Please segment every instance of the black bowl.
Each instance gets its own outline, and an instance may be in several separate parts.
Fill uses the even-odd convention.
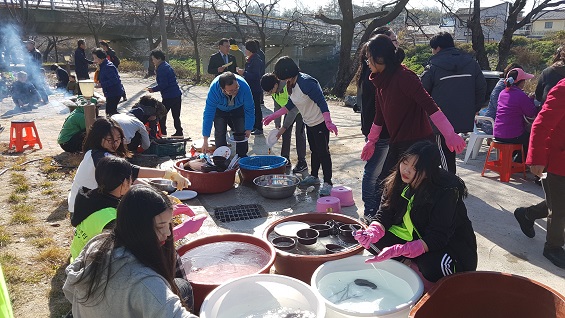
[[[326,254],[333,254],[341,252],[345,249],[344,247],[336,244],[326,244],[325,246],[326,250]]]
[[[273,239],[272,242],[273,246],[278,249],[283,250],[289,250],[293,249],[296,245],[296,240],[291,237],[281,236]]]
[[[353,243],[357,242],[353,235],[355,231],[359,230],[363,227],[357,224],[344,224],[339,227],[339,235],[338,235],[341,240],[348,243]],[[355,230],[354,231],[351,227],[355,228]]]
[[[330,226],[325,224],[313,224],[315,225],[311,225],[310,228],[318,231],[319,233],[319,237],[326,237],[330,235]]]
[[[298,242],[304,245],[311,245],[317,242],[317,237],[318,239],[319,235],[318,231],[314,229],[309,228],[307,229],[303,229],[298,231],[297,234]]]

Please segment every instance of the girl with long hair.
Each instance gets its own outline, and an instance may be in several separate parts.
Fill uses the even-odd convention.
[[[65,296],[72,304],[72,313],[74,317],[197,317],[189,312],[187,302],[192,296],[186,280],[175,278],[176,253],[173,242],[172,228],[173,206],[168,197],[162,193],[150,187],[142,185],[135,185],[123,196],[117,209],[116,229],[109,233],[103,233],[93,238],[85,247],[74,262],[69,265],[66,270],[67,277],[63,289]]]
[[[392,258],[399,260],[406,258],[411,259],[426,280],[434,282],[445,276],[458,272],[475,270],[477,266],[477,251],[476,238],[463,200],[467,195],[467,188],[460,178],[440,168],[440,156],[438,146],[430,141],[422,141],[414,144],[401,155],[392,172],[384,182],[384,191],[381,205],[368,229],[356,231],[355,238],[376,257],[368,258],[367,263],[377,262]],[[382,250],[378,254],[371,244]]]

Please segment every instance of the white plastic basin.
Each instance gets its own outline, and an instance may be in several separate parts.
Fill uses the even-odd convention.
[[[311,285],[315,293],[322,298],[326,306],[326,318],[363,317],[384,317],[388,318],[407,317],[410,310],[420,298],[423,292],[423,284],[417,273],[407,266],[399,262],[392,260],[369,264],[363,263],[367,256],[356,255],[346,258],[327,262],[317,268],[312,277]],[[374,290],[353,283],[355,279],[364,279],[375,284],[378,288]],[[371,302],[363,297],[371,298],[369,295],[383,295],[383,298],[375,298]],[[343,286],[350,286],[345,293]],[[379,309],[375,302],[384,307]]]
[[[267,317],[267,313],[271,313],[278,310],[283,310],[289,313],[309,312],[317,317],[325,317],[326,311],[324,302],[321,297],[314,292],[311,287],[299,280],[286,276],[271,274],[257,274],[234,279],[221,285],[215,289],[207,296],[202,304],[200,312],[200,318],[226,318],[249,317]]]

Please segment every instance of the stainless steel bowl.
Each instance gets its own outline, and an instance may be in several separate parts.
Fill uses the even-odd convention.
[[[176,189],[176,182],[170,181],[172,180],[162,179],[155,179],[150,181],[150,184],[158,189],[162,191],[165,191],[170,193],[175,191]]]
[[[293,195],[295,191],[296,187],[300,180],[298,177],[292,175],[276,174],[272,174],[268,175],[264,175],[257,177],[253,180],[254,183],[257,187],[257,191],[264,197],[271,199],[281,199],[289,197]]]

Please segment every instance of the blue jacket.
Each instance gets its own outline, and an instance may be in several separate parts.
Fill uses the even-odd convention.
[[[245,65],[245,70],[243,76],[249,85],[252,92],[255,93],[262,94],[263,91],[260,82],[262,76],[265,72],[264,66],[264,62],[260,58],[257,53],[250,56],[247,61]]]
[[[170,65],[166,62],[162,62],[158,67],[156,71],[156,77],[157,85],[151,88],[155,92],[161,92],[162,99],[175,98],[182,95],[182,91],[180,89],[178,84],[176,75],[174,71]]]
[[[104,60],[100,65],[100,69],[98,79],[102,88],[105,97],[112,97],[123,96],[125,92],[124,91],[117,68],[115,67],[113,63],[108,61],[109,60]]]
[[[208,137],[210,136],[211,131],[216,111],[216,109],[227,112],[232,111],[240,107],[244,107],[245,119],[245,130],[252,130],[253,128],[255,117],[254,113],[255,111],[253,99],[250,87],[244,79],[239,75],[235,75],[239,86],[239,90],[235,98],[234,105],[232,106],[228,106],[228,97],[223,92],[219,83],[219,77],[216,77],[212,82],[209,89],[206,101],[206,105],[204,111],[203,118],[202,135]]]

